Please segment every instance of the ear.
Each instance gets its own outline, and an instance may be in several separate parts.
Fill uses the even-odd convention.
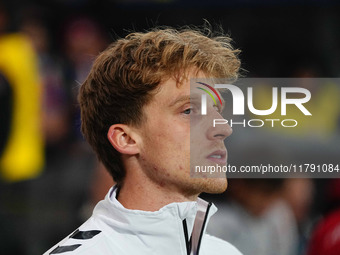
[[[122,124],[116,124],[111,126],[110,126],[109,130],[107,134],[108,139],[114,148],[119,152],[123,154],[131,155],[138,154],[139,150],[138,145],[133,137],[135,135],[133,131],[129,126]]]

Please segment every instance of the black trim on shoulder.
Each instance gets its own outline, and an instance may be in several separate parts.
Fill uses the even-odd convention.
[[[77,245],[63,246],[58,246],[57,248],[50,252],[50,254],[57,254],[66,252],[71,251],[73,251],[82,245],[80,244],[75,244]]]
[[[98,230],[83,231],[79,231],[79,229],[75,231],[70,237],[70,238],[75,239],[81,239],[83,240],[90,239],[99,234],[100,233],[102,232]]]

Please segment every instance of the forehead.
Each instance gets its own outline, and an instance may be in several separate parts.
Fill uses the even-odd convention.
[[[190,70],[184,73],[180,73],[169,78],[169,77],[163,80],[158,86],[153,96],[153,100],[165,102],[174,100],[176,98],[175,97],[179,96],[190,95],[190,79],[195,78],[202,77],[202,78],[206,77],[202,71],[198,71],[194,69],[190,69]]]
[[[208,79],[204,72],[200,71],[199,72],[191,71],[180,80],[174,78],[170,78],[160,83],[160,84],[154,96],[154,100],[159,104],[173,106],[175,103],[187,101],[195,101],[200,99],[203,94],[208,95],[208,100],[212,100],[216,102],[222,106],[224,105],[224,100],[219,89],[214,88],[215,79]]]
[[[153,102],[158,104],[159,105],[165,105],[172,106],[178,100],[190,99],[190,80],[188,79],[184,79],[180,82],[176,81],[174,78],[170,78],[160,84],[155,95],[153,97]]]

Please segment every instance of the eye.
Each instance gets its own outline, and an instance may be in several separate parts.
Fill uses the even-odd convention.
[[[183,111],[183,113],[187,115],[190,115],[192,110],[193,109],[189,108]]]

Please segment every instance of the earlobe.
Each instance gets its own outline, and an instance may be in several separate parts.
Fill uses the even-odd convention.
[[[131,155],[138,154],[139,152],[138,145],[134,139],[133,138],[133,132],[127,125],[119,124],[115,124],[110,127],[108,133],[107,132],[107,137],[113,147],[119,152],[123,154]]]

